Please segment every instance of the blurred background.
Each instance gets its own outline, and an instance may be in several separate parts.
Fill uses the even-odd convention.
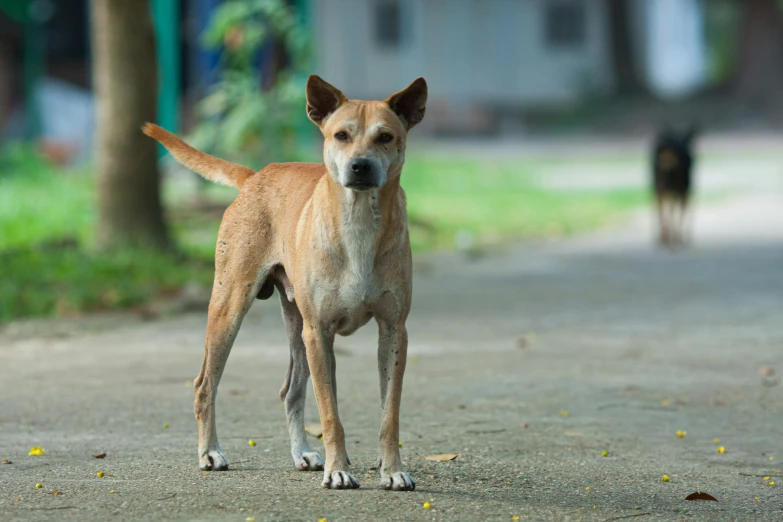
[[[652,138],[661,127],[698,125],[696,204],[718,200],[742,189],[781,187],[779,139],[783,102],[783,2],[776,0],[62,0],[0,0],[0,322],[23,317],[62,315],[127,308],[149,315],[151,302],[174,299],[177,307],[202,306],[211,285],[214,242],[219,219],[236,192],[208,184],[173,164],[138,128],[151,119],[206,151],[259,169],[271,161],[321,161],[320,136],[304,112],[304,81],[315,72],[353,98],[382,99],[423,75],[431,88],[426,119],[414,130],[402,183],[408,194],[414,252],[461,249],[473,258],[516,241],[550,241],[624,222],[651,205],[650,173]],[[653,228],[643,238],[653,244]]]

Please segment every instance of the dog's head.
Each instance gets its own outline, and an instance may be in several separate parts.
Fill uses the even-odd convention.
[[[387,181],[399,177],[405,157],[407,132],[423,119],[427,97],[427,84],[423,78],[419,78],[402,90],[383,101],[366,101],[348,100],[342,92],[314,74],[308,78],[306,90],[308,116],[321,130],[324,137],[324,161],[331,176],[341,185],[351,190],[364,191],[382,187]]]

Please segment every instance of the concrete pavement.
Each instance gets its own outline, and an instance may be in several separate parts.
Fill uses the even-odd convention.
[[[191,385],[201,362],[205,312],[146,322],[126,315],[81,320],[10,325],[0,332],[0,459],[13,461],[0,467],[0,520],[330,520],[575,520],[783,520],[783,392],[779,380],[783,365],[783,195],[756,191],[699,211],[693,249],[675,254],[652,249],[649,218],[645,213],[617,228],[558,243],[517,245],[471,262],[453,253],[417,257],[414,306],[409,323],[410,345],[402,412],[403,460],[418,484],[415,493],[379,491],[375,464],[380,416],[373,325],[337,342],[340,407],[354,472],[363,484],[358,491],[321,491],[319,473],[296,473],[290,460],[284,414],[277,394],[288,360],[284,329],[276,301],[258,303],[244,322],[222,381],[217,413],[220,442],[232,468],[227,472],[205,473],[198,471]],[[697,490],[713,494],[719,502],[686,502],[685,496]],[[430,462],[423,456],[454,452],[460,456],[451,462]],[[317,424],[317,411],[310,393],[306,420]],[[27,457],[30,446],[44,446],[47,456]]]

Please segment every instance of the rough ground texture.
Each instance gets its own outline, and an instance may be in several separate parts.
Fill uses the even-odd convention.
[[[152,321],[116,316],[68,322],[10,325],[0,335],[0,457],[13,463],[0,466],[0,520],[214,520],[492,520],[614,520],[783,520],[783,387],[766,366],[783,372],[783,202],[777,169],[753,189],[699,211],[693,248],[676,254],[653,249],[648,215],[597,235],[552,244],[520,245],[471,261],[454,254],[417,258],[414,307],[409,323],[410,347],[402,412],[403,459],[418,485],[414,493],[380,491],[375,466],[380,415],[375,357],[375,328],[369,325],[352,337],[338,340],[339,401],[353,469],[363,488],[353,491],[320,490],[321,473],[296,473],[291,461],[279,389],[289,359],[277,302],[258,303],[245,321],[223,377],[217,415],[222,447],[232,466],[229,472],[202,473],[198,470],[191,386],[201,362],[205,312]],[[685,502],[685,496],[697,490],[713,494],[719,502]],[[460,456],[452,462],[429,462],[424,455],[455,452]],[[27,457],[30,446],[44,446],[47,456]],[[307,419],[317,424],[317,411],[310,395]]]

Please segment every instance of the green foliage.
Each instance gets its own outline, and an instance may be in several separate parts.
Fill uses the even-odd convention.
[[[176,230],[210,244],[209,248],[188,242],[184,244],[189,254],[177,256],[142,250],[130,250],[105,254],[92,251],[89,244],[95,220],[94,209],[95,187],[90,172],[57,170],[27,146],[12,144],[0,151],[0,274],[0,323],[16,318],[32,316],[47,316],[126,307],[143,302],[191,282],[209,286],[213,275],[214,230],[210,228],[209,234],[197,234],[182,224],[175,223]]]
[[[307,62],[309,54],[309,40],[306,30],[299,22],[294,11],[285,5],[284,0],[229,0],[219,6],[209,27],[203,35],[203,43],[211,48],[223,48],[223,69],[219,79],[198,107],[199,123],[191,136],[194,145],[216,155],[251,165],[260,165],[275,161],[289,161],[297,159],[297,140],[296,131],[304,115],[305,98],[303,84],[298,79]],[[283,48],[288,60],[288,66],[278,71],[273,78],[264,78],[255,66],[254,62],[262,45],[273,41]]]
[[[143,302],[194,281],[209,288],[214,266],[207,260],[183,259],[153,251],[135,250],[102,254],[87,251],[73,243],[31,245],[0,251],[0,314],[0,322],[27,316],[47,316],[79,313],[128,307]]]

